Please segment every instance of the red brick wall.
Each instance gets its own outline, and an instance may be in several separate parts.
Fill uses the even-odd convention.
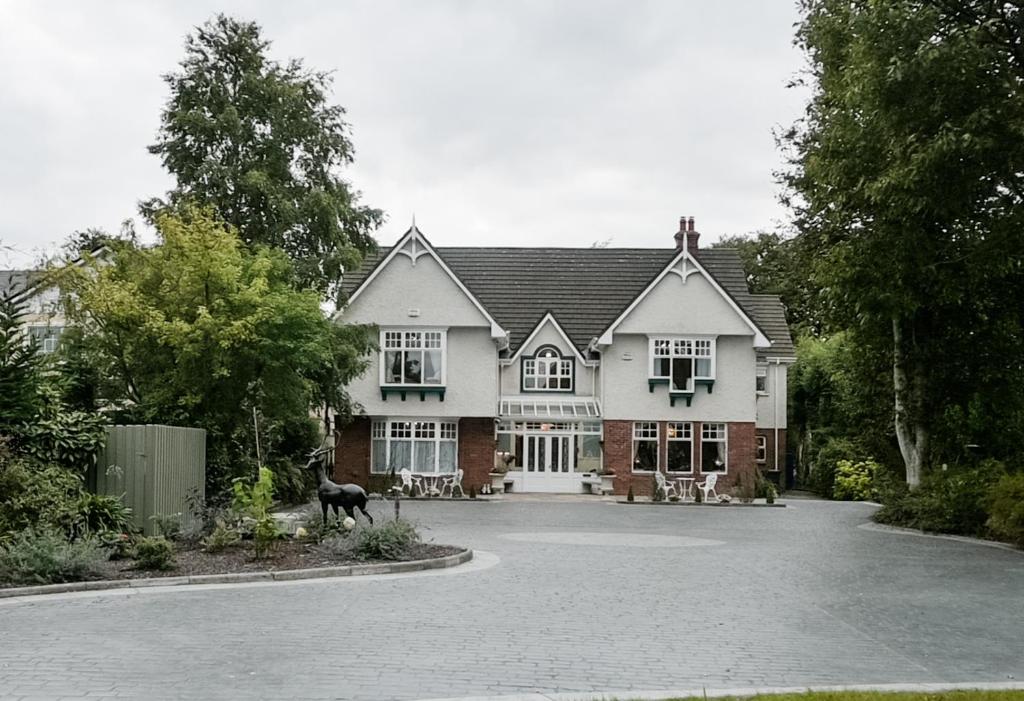
[[[767,471],[771,471],[775,468],[774,439],[775,433],[774,429],[756,429],[756,435],[766,437],[766,462],[757,464],[761,469]],[[778,429],[779,444],[778,451],[778,468],[779,472],[784,472],[786,463],[787,438],[785,429]]]
[[[458,421],[459,457],[459,466],[463,471],[463,487],[467,496],[472,486],[479,494],[483,485],[491,483],[489,474],[494,464],[494,453],[496,449],[495,426],[493,418],[463,418]]]
[[[355,417],[348,423],[343,425],[341,418],[337,421],[336,428],[339,432],[335,450],[335,461],[332,480],[339,483],[354,483],[369,488],[371,437],[371,422],[369,417]]]
[[[604,421],[604,470],[615,472],[614,491],[616,495],[626,495],[631,485],[635,496],[652,496],[654,476],[648,472],[632,473],[632,421]],[[727,423],[728,459],[728,474],[719,474],[717,493],[726,493],[736,481],[740,473],[752,474],[755,469],[755,431],[753,423],[743,422]],[[701,472],[700,422],[693,422],[695,477],[702,482],[705,474]],[[659,458],[662,472],[667,464],[667,422],[659,422]]]

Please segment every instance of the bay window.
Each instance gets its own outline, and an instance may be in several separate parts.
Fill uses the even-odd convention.
[[[445,374],[446,332],[438,330],[381,330],[381,344],[382,385],[405,386],[443,385]]]
[[[371,469],[373,473],[398,472],[405,469],[418,473],[454,472],[457,468],[457,426],[456,422],[432,421],[408,421],[382,420],[373,422],[371,429]]]
[[[650,343],[650,380],[662,380],[668,383],[672,391],[692,392],[695,381],[710,381],[714,379],[714,343],[713,339],[693,338],[651,338]]]

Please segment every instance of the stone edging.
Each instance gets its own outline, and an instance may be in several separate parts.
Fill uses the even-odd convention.
[[[857,528],[864,530],[902,535],[940,539],[1001,549],[1024,555],[1024,551],[1008,543],[967,536],[927,532],[918,529],[880,524],[873,521],[861,524]]]
[[[474,552],[470,549],[465,549],[458,553],[438,558],[401,562],[270,571],[263,571],[153,578],[90,581],[8,588],[0,589],[0,599],[22,596],[116,589],[209,584],[231,584],[248,582],[289,581],[309,579],[404,573],[454,567],[472,560]]]
[[[699,507],[737,507],[748,508],[752,507],[771,508],[784,508],[788,505],[784,503],[776,503],[772,504],[762,503],[746,503],[734,502],[724,503],[684,502],[680,501],[674,502],[667,500],[659,502],[647,501],[638,501],[630,502],[625,499],[614,502],[620,504],[651,506],[676,506]]]

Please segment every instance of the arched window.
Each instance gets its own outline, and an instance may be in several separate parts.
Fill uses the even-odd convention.
[[[537,350],[533,356],[525,356],[522,360],[522,391],[573,392],[574,363],[572,357],[562,356],[555,346],[543,346]]]

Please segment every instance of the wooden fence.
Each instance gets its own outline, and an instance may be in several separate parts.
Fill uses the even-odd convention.
[[[193,526],[195,519],[189,499],[193,494],[201,501],[205,495],[205,430],[161,425],[119,425],[109,427],[106,446],[88,477],[88,487],[96,493],[122,496],[126,505],[132,509],[136,525],[147,535],[153,535],[156,529],[151,516],[181,514],[183,528]]]

